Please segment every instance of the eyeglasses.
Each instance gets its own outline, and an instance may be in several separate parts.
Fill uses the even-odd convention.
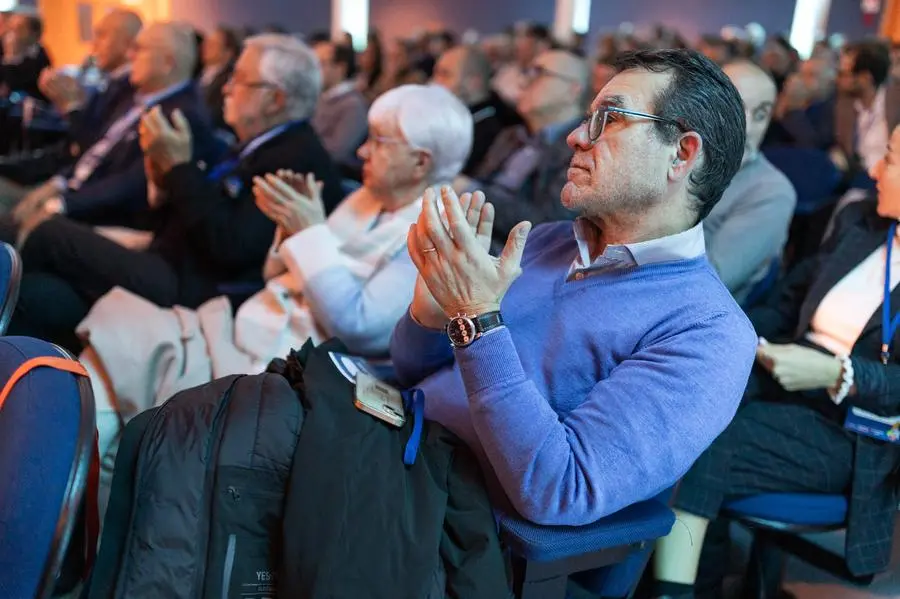
[[[674,120],[665,118],[650,114],[616,107],[606,106],[597,109],[587,118],[589,139],[591,143],[595,143],[603,133],[610,119],[614,122],[621,116],[625,116],[633,118],[649,120],[669,124],[676,127],[680,130],[684,130],[684,126],[680,123]]]
[[[245,81],[232,76],[227,81],[226,85],[231,86],[240,86],[248,88],[265,88],[280,89],[280,86],[270,82],[262,81]]]

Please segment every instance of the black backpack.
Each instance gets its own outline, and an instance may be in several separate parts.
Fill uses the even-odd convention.
[[[303,417],[299,399],[284,376],[269,374],[229,377],[179,393],[160,407],[141,414],[128,423],[120,443],[99,552],[86,596],[90,599],[175,599],[267,597],[275,595],[275,573],[281,560],[282,518],[285,488]]]

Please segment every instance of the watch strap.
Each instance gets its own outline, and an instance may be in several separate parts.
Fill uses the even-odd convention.
[[[483,334],[493,329],[503,326],[504,322],[500,311],[491,311],[472,318],[478,334]]]

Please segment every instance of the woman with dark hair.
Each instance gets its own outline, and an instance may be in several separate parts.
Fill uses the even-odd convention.
[[[229,27],[219,26],[204,39],[202,47],[202,71],[198,81],[212,121],[216,128],[222,130],[229,130],[223,118],[223,109],[224,101],[223,88],[230,77],[236,60],[241,50],[242,41],[237,32]]]
[[[897,228],[900,211],[900,126],[892,135],[887,155],[870,172],[878,184],[877,200],[855,203],[839,212],[835,233],[827,239],[820,254],[795,267],[769,303],[749,313],[760,339],[756,362],[741,407],[731,424],[700,458],[682,480],[674,503],[679,524],[657,544],[655,574],[658,582],[654,597],[692,598],[707,526],[731,498],[771,493],[842,495],[848,499],[848,515],[845,554],[846,566],[855,577],[881,572],[889,565],[898,495],[900,452],[896,430],[876,424],[881,419],[900,415],[900,315],[900,239]],[[703,554],[720,560],[728,548],[704,549]]]
[[[359,71],[357,75],[357,87],[367,98],[371,102],[375,97],[374,89],[377,83],[382,76],[384,68],[384,59],[382,46],[380,36],[377,31],[373,30],[368,33],[366,49],[359,55]]]

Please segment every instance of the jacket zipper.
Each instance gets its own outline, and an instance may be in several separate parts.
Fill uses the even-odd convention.
[[[230,534],[228,538],[228,542],[224,565],[221,599],[228,599],[230,589],[236,550],[236,543],[237,539],[235,534]]]
[[[126,536],[123,546],[123,553],[116,577],[115,586],[112,596],[116,598],[128,596],[123,581],[123,573],[128,571],[130,551],[128,550],[132,541],[137,502],[141,489],[136,485],[143,480],[142,471],[145,465],[145,454],[142,450],[144,439],[158,428],[158,424],[169,407],[164,403],[155,412],[146,426],[138,446],[136,461],[133,476],[133,482],[134,486]]]
[[[205,459],[206,467],[202,497],[207,499],[198,520],[201,524],[198,542],[197,558],[202,560],[197,569],[191,597],[200,598],[204,597],[204,583],[206,576],[206,570],[209,559],[208,552],[211,518],[215,497],[213,492],[215,481],[216,466],[222,439],[222,429],[234,386],[241,377],[237,377],[223,395],[213,420],[213,425],[206,451]]]

